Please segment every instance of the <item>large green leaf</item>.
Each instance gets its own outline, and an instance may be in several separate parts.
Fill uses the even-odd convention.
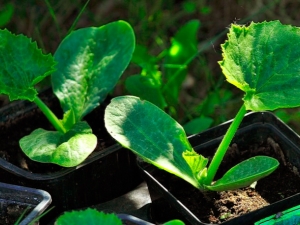
[[[197,154],[192,148],[182,127],[176,121],[163,111],[151,103],[133,96],[115,97],[107,107],[105,113],[105,125],[110,135],[125,147],[130,149],[142,158],[147,161],[158,167],[176,175],[186,180],[196,187],[201,188],[196,178],[199,172],[203,170],[207,163],[207,159]]]
[[[49,75],[54,71],[55,62],[53,58],[50,54],[44,55],[40,49],[38,49],[37,44],[30,39],[23,35],[15,35],[5,29],[0,31],[0,93],[9,95],[10,100],[24,99],[25,100],[33,101],[37,94],[37,92],[34,86],[35,85]]]
[[[242,162],[238,164],[225,173],[223,177],[210,186],[207,186],[208,189],[215,191],[222,191],[241,188],[241,187],[245,187],[250,185],[254,182],[260,179],[269,175],[279,166],[279,162],[275,159],[270,157],[264,156],[256,156]]]
[[[76,166],[85,160],[91,153],[95,149],[97,142],[97,137],[93,134],[91,129],[86,122],[78,122],[73,126],[71,130],[64,134],[57,131],[48,131],[41,128],[34,130],[31,134],[20,139],[20,146],[23,152],[32,160],[44,163],[54,163],[66,167],[71,167]]]
[[[222,69],[228,81],[242,90],[246,93],[244,98],[246,109],[255,111],[268,110],[273,110],[278,108],[295,107],[300,105],[300,100],[299,96],[300,90],[300,50],[299,46],[300,40],[300,28],[287,25],[283,25],[278,21],[272,21],[272,22],[252,23],[248,26],[242,26],[233,24],[228,35],[228,40],[222,45],[223,59],[220,63]]]
[[[58,61],[57,70],[52,76],[53,89],[60,101],[64,112],[68,112],[72,108],[77,122],[102,102],[110,91],[114,88],[123,72],[128,65],[131,59],[135,44],[135,39],[133,30],[129,24],[123,21],[116,21],[100,27],[94,27],[84,28],[74,31],[63,40],[55,53],[54,57]]]

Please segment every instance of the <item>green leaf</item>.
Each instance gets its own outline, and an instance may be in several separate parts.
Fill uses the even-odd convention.
[[[207,170],[206,166],[208,162],[208,159],[198,154],[194,151],[185,151],[182,156],[185,160],[189,166],[192,172],[199,182],[201,183],[201,181],[205,179],[207,174]]]
[[[71,130],[64,134],[57,131],[48,131],[41,128],[34,130],[31,134],[20,139],[20,146],[23,152],[32,160],[44,163],[54,163],[66,167],[71,167],[79,165],[82,162],[90,155],[95,148],[97,143],[97,137],[93,134],[91,129],[86,122],[78,122],[73,126]]]
[[[147,47],[146,47],[142,45],[137,44],[135,47],[135,48],[131,61],[132,62],[138,65],[143,68],[147,67],[147,64],[154,65],[156,62],[157,60],[158,59],[150,54],[149,53]]]
[[[168,67],[165,68],[165,76],[167,81],[165,85],[163,90],[164,90],[163,94],[167,100],[168,103],[173,106],[177,106],[178,104],[179,93],[181,89],[182,84],[186,77],[187,71],[187,65],[185,64],[197,51],[197,32],[201,23],[197,20],[191,20],[181,27],[175,35],[171,40],[171,46],[168,53],[166,57],[165,64],[174,66],[172,67],[174,68]]]
[[[36,42],[32,42],[30,39],[23,35],[15,35],[5,29],[0,31],[0,60],[1,64],[0,69],[0,93],[8,95],[11,101],[20,99],[33,101],[37,93],[37,91],[34,86],[35,85],[49,75],[54,71],[55,62],[53,58],[50,54],[44,55],[40,49],[38,49]]]
[[[3,9],[0,12],[0,27],[2,27],[9,23],[12,18],[14,11],[14,5],[12,3],[8,3],[6,4],[5,4]]]
[[[169,221],[163,224],[164,225],[185,225],[182,221],[178,220],[172,220],[170,221]]]
[[[252,183],[260,179],[269,175],[279,166],[279,162],[275,159],[270,157],[264,156],[256,156],[242,162],[238,164],[225,173],[223,177],[210,186],[207,186],[208,189],[214,191],[222,191],[244,187],[251,185]]]
[[[71,129],[72,128],[75,123],[76,125],[76,120],[74,112],[71,108],[69,111],[68,109],[68,111],[64,113],[63,118],[61,121],[63,125],[63,126],[67,131]]]
[[[208,117],[204,117],[203,116],[196,118],[190,121],[183,126],[187,134],[190,135],[198,133],[203,131],[207,129],[212,125],[213,121],[213,119]]]
[[[105,113],[105,124],[106,128],[112,137],[118,141],[121,145],[131,150],[145,160],[160,168],[165,170],[178,176],[189,182],[194,186],[199,187],[199,184],[195,176],[195,172],[185,160],[182,154],[189,155],[193,155],[194,151],[191,146],[182,127],[176,121],[163,111],[151,103],[133,96],[115,97],[107,107]],[[194,164],[198,166],[200,160],[206,160],[198,158]],[[188,162],[192,162],[192,160],[188,160]]]
[[[126,79],[125,84],[126,89],[130,92],[131,95],[138,96],[141,98],[151,102],[159,107],[159,108],[164,109],[167,105],[161,91],[160,87],[156,87],[156,85],[153,85],[150,78],[147,76],[136,75],[132,75]]]
[[[81,225],[85,224],[92,225],[96,225],[100,224],[107,225],[122,225],[122,221],[114,214],[107,214],[103,212],[100,212],[95,209],[87,208],[89,209],[77,211],[66,212],[62,215],[58,217],[55,223],[55,225]]]
[[[131,59],[135,44],[135,39],[133,30],[129,24],[123,21],[116,21],[100,27],[94,27],[84,28],[71,32],[62,42],[58,48],[54,56],[58,63],[57,70],[52,76],[53,89],[60,101],[64,112],[72,109],[75,115],[76,121],[80,120],[102,102],[110,91],[115,87],[121,75],[128,65]]]
[[[300,41],[300,28],[287,25],[283,25],[278,21],[270,21],[272,22],[252,23],[247,27],[233,24],[228,35],[228,40],[222,46],[223,56],[223,60],[219,62],[227,81],[231,83],[245,92],[244,102],[247,110],[259,111],[266,110],[273,110],[279,108],[285,108],[296,107],[300,105],[300,100],[299,96],[300,90],[300,48],[297,46]]]

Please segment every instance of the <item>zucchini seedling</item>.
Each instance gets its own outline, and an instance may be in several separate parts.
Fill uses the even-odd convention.
[[[0,93],[7,94],[11,100],[28,100],[35,103],[52,124],[56,131],[48,131],[40,127],[19,141],[21,149],[30,159],[44,163],[54,163],[66,167],[76,166],[88,157],[97,145],[97,138],[87,122],[82,119],[100,104],[117,83],[121,75],[131,60],[135,44],[135,37],[131,27],[126,21],[116,21],[100,27],[91,27],[79,29],[70,33],[61,43],[53,56],[50,54],[44,55],[35,42],[23,35],[15,35],[5,29],[0,31],[0,55],[1,59],[0,74]],[[63,118],[59,120],[50,109],[38,96],[38,92],[35,85],[51,74],[53,92],[58,98],[63,111]]]
[[[105,116],[105,124],[108,131],[120,144],[134,152],[146,161],[183,179],[201,190],[220,191],[245,187],[273,172],[279,165],[278,160],[267,156],[256,156],[248,159],[236,165],[227,172],[218,180],[214,182],[214,177],[233,138],[244,116],[248,110],[254,111],[273,110],[280,108],[296,107],[300,105],[300,50],[298,46],[300,42],[300,28],[281,24],[278,20],[269,22],[252,23],[248,26],[244,26],[233,24],[230,29],[227,41],[221,45],[223,60],[219,62],[227,81],[245,92],[242,105],[220,144],[208,167],[208,159],[195,152],[191,146],[182,127],[168,115],[151,103],[133,96],[123,96],[114,98],[106,109]]]

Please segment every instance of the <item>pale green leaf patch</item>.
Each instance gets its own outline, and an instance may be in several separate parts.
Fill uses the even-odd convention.
[[[41,128],[34,130],[30,135],[23,137],[20,141],[20,146],[24,153],[33,160],[44,163],[54,163],[66,167],[71,167],[75,166],[79,164],[87,158],[95,148],[97,144],[97,140],[96,135],[92,134],[92,130],[86,122],[78,122],[73,126],[71,130],[64,134],[60,132],[56,131],[48,131]]]

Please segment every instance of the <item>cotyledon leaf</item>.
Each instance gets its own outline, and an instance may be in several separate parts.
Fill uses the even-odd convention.
[[[56,131],[48,131],[41,128],[35,130],[30,134],[21,138],[19,142],[22,150],[29,158],[35,161],[46,163],[54,163],[64,167],[73,167],[78,165],[86,159],[92,152],[95,148],[97,144],[97,137],[93,134],[91,129],[88,124],[84,121],[80,121],[73,126],[67,133],[63,133]]]
[[[46,55],[38,48],[36,42],[32,42],[31,39],[21,34],[17,35],[13,34],[5,29],[0,31],[0,93],[7,94],[11,100],[16,100],[20,99],[33,101],[37,95],[37,91],[34,86],[35,85],[56,70],[54,69],[55,63],[54,58],[50,54]]]
[[[222,46],[223,56],[223,60],[219,62],[223,72],[229,82],[236,86],[245,92],[244,101],[247,110],[259,111],[266,110],[273,110],[279,108],[283,108],[296,107],[300,105],[300,100],[299,96],[300,92],[300,28],[289,25],[284,25],[277,21],[270,21],[272,22],[252,23],[248,26],[244,26],[233,24],[228,35],[228,39]]]
[[[134,50],[135,40],[133,29],[126,21],[117,21],[98,27],[91,27],[79,29],[70,33],[61,43],[54,55],[54,57],[58,63],[56,72],[52,76],[53,89],[56,95],[59,99],[65,113],[72,109],[76,120],[79,121],[103,101],[107,95],[116,85],[121,75],[128,65],[131,59]]]
[[[250,185],[254,182],[260,179],[269,175],[279,166],[279,162],[275,159],[267,156],[255,156],[240,163],[235,166],[225,173],[223,177],[210,186],[206,186],[209,190],[218,191],[222,191],[241,188],[241,187],[245,187]]]
[[[156,166],[184,179],[196,187],[201,188],[196,178],[198,172],[204,169],[207,163],[207,159],[195,152],[188,141],[184,130],[176,121],[163,111],[153,104],[145,100],[132,96],[121,96],[113,99],[106,109],[105,114],[105,124],[106,128],[113,138],[126,148],[130,149],[142,158]]]

